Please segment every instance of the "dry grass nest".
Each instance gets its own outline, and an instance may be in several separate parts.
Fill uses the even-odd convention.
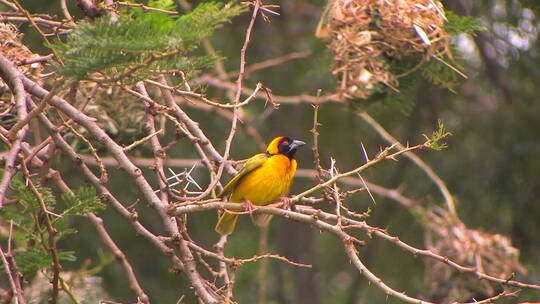
[[[331,40],[329,47],[334,53],[334,63],[333,74],[337,76],[340,82],[339,92],[346,98],[355,99],[365,99],[387,86],[398,92],[399,83],[398,79],[416,69],[435,56],[441,58],[450,53],[449,49],[450,37],[444,30],[445,17],[442,4],[437,0],[330,0],[321,20],[316,35],[320,38],[327,38]],[[391,70],[391,65],[398,65],[405,62],[409,65],[414,62],[410,70],[396,76]]]
[[[30,51],[22,42],[22,34],[19,33],[17,28],[13,25],[8,23],[0,23],[0,53],[9,60],[17,64],[39,56]],[[38,75],[44,69],[40,63],[34,63],[27,65],[20,65],[18,69],[27,76],[34,76]]]
[[[516,273],[526,274],[527,271],[519,261],[520,251],[514,247],[508,237],[479,230],[467,228],[463,222],[449,214],[446,210],[436,208],[426,214],[427,245],[430,250],[462,265],[473,267],[480,272],[504,279],[512,279]],[[438,296],[440,301],[447,302],[464,301],[473,297],[483,296],[488,297],[500,292],[498,285],[484,280],[478,280],[476,276],[464,275],[453,268],[433,260],[426,260],[427,265],[426,270],[427,278],[431,285],[432,293]]]
[[[7,23],[0,23],[0,54],[9,60],[16,63],[24,62],[26,60],[39,56],[30,51],[22,42],[22,36],[14,25]],[[9,129],[16,121],[16,112],[12,95],[8,85],[4,81],[0,80],[0,125],[5,128]],[[33,78],[31,79],[39,80],[39,76],[43,69],[42,65],[39,63],[34,63],[29,65],[21,65],[17,67],[24,75]]]

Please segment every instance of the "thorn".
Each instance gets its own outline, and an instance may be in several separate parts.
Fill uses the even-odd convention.
[[[357,173],[357,174],[361,180],[365,187],[370,197],[375,205],[377,204],[367,184],[363,178],[360,173]]]
[[[368,156],[367,152],[362,142],[361,141],[361,145],[365,160],[366,160],[366,163],[370,161],[369,157]]]

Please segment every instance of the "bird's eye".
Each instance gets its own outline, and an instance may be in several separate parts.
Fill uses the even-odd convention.
[[[287,141],[283,141],[282,144],[286,146],[287,145],[289,145],[289,142]]]

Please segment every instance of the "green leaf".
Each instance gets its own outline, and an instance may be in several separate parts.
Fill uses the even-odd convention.
[[[173,0],[149,0],[148,2],[148,6],[155,8],[172,11],[176,9],[176,6]]]
[[[11,204],[2,208],[0,212],[0,216],[7,222],[12,222],[15,228],[13,232],[13,236],[16,241],[24,241],[32,239],[35,232],[34,225],[34,220],[31,214],[29,209],[25,209],[19,208],[17,205]]]
[[[59,260],[64,261],[73,262],[77,260],[76,256],[74,251],[60,251],[59,250],[58,255]]]
[[[429,142],[429,146],[430,148],[438,151],[443,149],[447,147],[447,144],[441,141],[445,138],[452,135],[452,133],[446,131],[445,127],[442,121],[439,118],[438,123],[438,129],[434,131],[430,137],[424,134],[423,135]]]
[[[53,262],[52,261],[51,253],[37,246],[33,246],[25,250],[17,250],[15,253],[15,259],[20,271],[26,276],[30,276],[39,270],[51,267]],[[60,261],[67,261],[72,262],[77,260],[76,256],[74,251],[62,251],[58,250],[58,257]]]
[[[15,255],[15,259],[20,271],[26,276],[34,274],[38,270],[50,267],[52,265],[52,261],[49,253],[38,247],[34,246],[24,251],[16,251]]]
[[[473,34],[479,31],[487,31],[487,28],[483,26],[478,23],[478,19],[473,17],[467,16],[462,16],[448,10],[446,11],[447,21],[445,24],[445,30],[451,35],[455,35],[463,33],[468,34]]]
[[[450,67],[439,60],[433,59],[422,67],[421,71],[423,76],[429,81],[434,84],[447,89],[454,92],[456,88],[461,82],[462,77]],[[443,59],[440,59],[452,65],[457,69],[462,69],[456,62],[451,60],[451,59],[447,57]]]
[[[111,24],[108,16],[96,19],[91,22],[81,22],[70,34],[66,42],[59,42],[54,45],[64,64],[58,67],[60,73],[72,81],[96,77],[105,78],[104,81],[115,82],[120,81],[131,83],[154,76],[162,71],[172,70],[193,71],[210,65],[213,59],[207,56],[196,56],[193,52],[199,46],[201,39],[209,36],[224,23],[243,11],[245,7],[231,3],[227,4],[212,2],[199,4],[191,13],[179,17],[156,12],[144,12],[140,10],[131,10],[130,13],[121,15],[115,24]],[[151,3],[157,6],[166,6],[173,1],[157,0]]]
[[[399,93],[388,87],[381,91],[371,96],[367,101],[372,103],[369,105],[372,110],[379,110],[381,107],[394,109],[399,111],[404,115],[409,115],[414,107],[416,99],[417,90],[421,80],[419,73],[415,72],[399,79],[400,83],[399,88]],[[399,74],[403,71],[393,71],[393,73]]]
[[[19,203],[28,208],[33,212],[37,212],[41,210],[40,202],[38,198],[34,192],[30,190],[26,183],[19,179],[14,179],[11,184],[11,187],[14,191],[13,199],[14,198],[19,201]],[[39,193],[44,203],[48,210],[53,209],[56,204],[56,200],[52,193],[51,188],[41,187],[38,183],[34,183],[35,187]]]
[[[67,206],[66,210],[62,213],[65,215],[82,215],[86,213],[92,212],[96,212],[102,210],[107,207],[102,203],[97,194],[95,188],[91,187],[81,187],[73,191],[73,194],[63,194],[62,197]]]
[[[54,219],[54,225],[57,232],[56,235],[56,239],[59,240],[67,236],[75,234],[78,232],[77,230],[71,227],[70,228],[69,217],[67,216],[63,216]]]

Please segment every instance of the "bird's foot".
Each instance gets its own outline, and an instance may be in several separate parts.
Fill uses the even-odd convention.
[[[283,209],[290,210],[291,210],[292,204],[292,199],[289,197],[282,197],[280,200],[280,201],[283,205]]]
[[[249,213],[251,216],[253,212],[253,211],[255,208],[254,204],[249,200],[245,200],[245,211]]]

